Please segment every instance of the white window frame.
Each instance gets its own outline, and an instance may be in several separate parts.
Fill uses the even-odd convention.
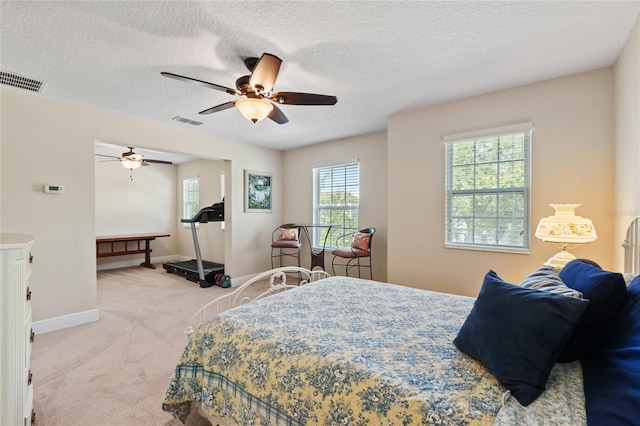
[[[226,193],[225,186],[225,173],[221,171],[220,176],[220,184],[221,200],[225,200],[225,191]],[[223,232],[226,228],[225,221],[221,221],[220,224],[220,228]]]
[[[531,237],[530,191],[531,183],[531,153],[532,123],[521,123],[514,125],[446,136],[442,139],[445,144],[445,247],[449,248],[520,253],[530,253]],[[498,149],[501,140],[507,140],[515,135],[524,139],[524,150],[522,159],[501,159],[499,155],[496,160],[478,161],[475,146],[493,138],[498,138]],[[463,233],[456,231],[453,202],[455,195],[460,196],[472,196],[473,213],[457,223],[466,224],[472,222],[471,229]],[[523,187],[500,188],[500,167],[518,162],[523,163]],[[454,171],[455,167],[474,167],[473,189],[454,190]],[[477,188],[476,174],[478,166],[495,165],[497,170],[496,186],[488,188]],[[522,210],[521,215],[506,216],[504,211],[500,210],[500,195],[521,194],[522,198]],[[507,243],[503,233],[501,242],[500,224],[508,224],[510,219],[522,220],[522,229],[516,231],[522,238],[522,243]],[[453,165],[453,146],[457,144],[463,144],[474,145],[474,159],[471,163],[460,165]],[[476,222],[481,220],[488,221],[496,220],[496,225],[489,237],[495,237],[495,242],[480,241],[476,240]],[[476,215],[477,202],[476,196],[496,196],[495,213],[491,216]],[[470,236],[470,240],[460,241],[460,234]]]
[[[326,244],[327,249],[334,248],[336,239],[342,235],[357,231],[359,227],[360,168],[358,160],[313,167],[313,224],[332,225]],[[314,248],[322,248],[327,231],[327,228],[315,227],[313,231],[312,239]],[[320,201],[322,193],[326,198],[329,193],[334,200],[333,195],[341,191],[351,196],[345,197],[341,201],[348,201],[321,205]],[[336,220],[336,216],[342,216],[341,220]],[[322,177],[330,180],[321,182]],[[339,196],[334,199],[343,198]],[[353,220],[355,216],[355,224]]]
[[[197,177],[183,178],[182,205],[182,218],[187,219],[191,219],[199,210],[200,203],[199,190],[199,177],[195,176]],[[189,187],[191,182],[195,181],[198,186],[198,191],[190,191]],[[183,227],[190,227],[190,223],[182,223]],[[191,213],[189,207],[195,207],[195,212]],[[197,199],[192,199],[193,195],[197,196]],[[200,224],[196,223],[196,227]]]

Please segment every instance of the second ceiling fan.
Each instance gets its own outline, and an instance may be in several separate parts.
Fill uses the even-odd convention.
[[[143,158],[145,157],[141,154],[133,152],[134,147],[128,147],[130,151],[122,153],[120,157],[110,155],[100,154],[96,154],[94,155],[105,157],[113,158],[115,160],[103,160],[106,161],[119,161],[124,167],[130,171],[130,179],[133,180],[132,171],[142,166],[147,166],[152,163],[157,164],[165,164],[170,165],[174,164],[170,161],[158,160]]]
[[[265,52],[259,59],[252,57],[244,59],[244,64],[252,74],[239,77],[236,81],[236,89],[168,72],[160,72],[163,76],[192,83],[240,97],[241,99],[231,101],[200,111],[199,114],[209,114],[237,107],[245,117],[254,123],[263,119],[268,118],[279,124],[286,124],[289,120],[276,104],[295,105],[334,105],[338,102],[335,96],[297,92],[273,92],[275,81],[278,75],[282,60],[276,56]]]
[[[169,165],[174,164],[170,161],[158,160],[144,158],[144,156],[133,151],[134,147],[128,147],[130,151],[122,153],[120,157],[110,155],[100,154],[95,155],[116,159],[114,160],[106,160],[109,161],[119,161],[126,168],[132,170],[137,168],[141,166],[147,166],[151,163],[160,164],[167,164]]]

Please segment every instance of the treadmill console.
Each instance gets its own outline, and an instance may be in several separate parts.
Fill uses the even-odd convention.
[[[193,218],[189,219],[181,219],[181,223],[204,223],[218,221],[224,221],[224,199],[220,203],[216,203],[209,207],[206,207],[200,210]]]

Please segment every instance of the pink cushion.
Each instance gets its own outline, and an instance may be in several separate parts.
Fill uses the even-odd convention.
[[[281,241],[276,241],[272,243],[272,247],[277,248],[300,248],[301,244],[299,241],[285,240],[279,240]]]
[[[357,232],[354,236],[354,240],[352,244],[353,248],[362,250],[367,251],[369,250],[371,236],[369,233],[365,233]]]
[[[356,248],[337,248],[332,251],[332,254],[339,257],[348,258],[362,257],[366,257],[370,256],[370,252],[367,250],[363,250]]]
[[[277,236],[277,240],[280,241],[298,241],[298,228],[279,228],[278,231]]]

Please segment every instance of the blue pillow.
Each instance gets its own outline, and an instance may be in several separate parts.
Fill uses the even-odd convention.
[[[485,276],[481,289],[472,309],[454,341],[455,345],[461,350],[482,363],[513,396],[524,406],[529,405],[544,391],[549,374],[557,359],[578,323],[589,302],[585,300],[537,290],[524,288],[502,281],[494,271],[489,271]]]
[[[614,318],[618,313],[626,301],[627,291],[624,279],[622,274],[606,271],[583,260],[577,259],[569,262],[560,272],[559,277],[567,286],[581,292],[584,298],[590,301],[579,326],[565,348],[559,359],[560,362],[570,362],[580,359],[598,346],[608,331]]]
[[[602,346],[596,349],[593,353],[582,360],[587,420],[588,424],[599,425],[637,424],[640,414],[640,276],[634,279],[628,288],[628,300],[620,313],[616,317],[603,342]]]

